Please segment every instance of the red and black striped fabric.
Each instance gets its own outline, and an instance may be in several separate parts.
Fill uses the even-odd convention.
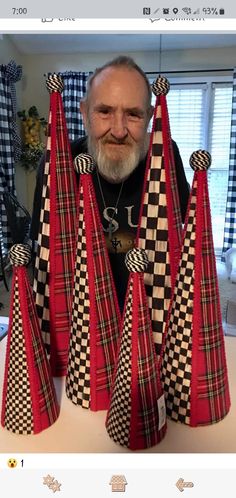
[[[1,424],[9,430],[18,434],[36,434],[47,428],[55,422],[59,415],[59,408],[48,362],[43,344],[36,311],[25,265],[29,261],[31,252],[29,247],[22,244],[15,244],[10,251],[10,258],[14,266],[13,275],[11,301],[4,381],[3,391]]]
[[[205,151],[198,151],[192,154],[190,163],[195,171],[186,222],[182,248],[182,252],[166,330],[166,334],[161,363],[162,379],[167,405],[167,413],[172,419],[194,426],[209,424],[219,421],[226,415],[230,407],[230,401],[229,390],[220,305],[212,231],[206,169],[210,166],[210,155]]]
[[[50,362],[53,375],[60,376],[65,375],[67,366],[71,312],[71,302],[73,282],[73,276],[76,240],[76,219],[77,207],[76,194],[77,190],[75,173],[72,160],[61,95],[63,84],[60,78],[56,75],[52,75],[47,81],[47,85],[50,92],[50,121],[45,168],[42,204],[40,219],[40,225],[34,287],[36,306],[45,343],[50,345]]]

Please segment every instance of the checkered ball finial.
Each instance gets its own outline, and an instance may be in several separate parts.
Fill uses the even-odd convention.
[[[31,259],[31,249],[29,245],[25,244],[15,244],[10,248],[9,252],[9,256],[11,264],[15,267],[24,266],[28,265]]]
[[[211,156],[209,152],[205,150],[200,149],[192,153],[192,154],[189,161],[191,168],[195,171],[204,171],[208,169],[210,167],[211,163]]]
[[[161,76],[160,75],[152,85],[152,91],[155,96],[162,95],[167,95],[169,91],[170,87],[170,84],[167,78]]]
[[[54,73],[48,75],[46,81],[46,86],[48,90],[50,93],[57,92],[61,93],[63,91],[64,87],[63,79],[58,74]]]
[[[92,173],[95,167],[94,161],[92,156],[90,154],[82,153],[83,154],[79,154],[74,160],[74,165],[75,171],[81,174],[88,174]]]
[[[148,257],[146,251],[143,249],[138,248],[134,248],[127,252],[125,259],[125,263],[127,267],[130,272],[143,272],[147,269],[148,263]]]

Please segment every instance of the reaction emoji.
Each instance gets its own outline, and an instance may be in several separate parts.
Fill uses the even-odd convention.
[[[15,468],[17,465],[17,460],[14,458],[9,458],[7,464],[9,468]]]

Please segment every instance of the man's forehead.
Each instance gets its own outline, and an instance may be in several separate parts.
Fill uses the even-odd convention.
[[[148,94],[145,82],[143,78],[139,72],[132,68],[127,68],[122,66],[120,67],[110,67],[106,68],[94,78],[91,86],[90,97],[93,101],[105,103],[109,103],[110,97],[112,100],[112,96],[120,98],[122,93],[124,100],[126,96],[128,100],[133,100],[131,107],[139,105],[142,106],[144,98],[146,100]]]
[[[123,75],[127,75],[132,77],[133,78],[141,78],[141,82],[143,79],[140,73],[134,68],[121,65],[122,66],[110,66],[105,68],[96,75],[93,81],[93,85],[96,81],[97,84],[113,78],[115,79],[118,78]]]

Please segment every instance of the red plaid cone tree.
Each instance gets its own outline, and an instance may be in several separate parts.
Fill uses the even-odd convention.
[[[190,165],[195,170],[185,227],[181,257],[166,330],[166,336],[161,363],[163,385],[167,404],[167,413],[172,419],[194,426],[214,423],[222,419],[230,409],[230,400],[221,316],[218,286],[213,242],[206,169],[210,166],[211,158],[207,151],[200,150],[193,153],[190,159]]]
[[[45,165],[44,171],[42,197],[37,254],[35,266],[34,292],[37,311],[44,342],[50,354],[50,362],[53,375],[60,376],[65,375],[67,366],[71,312],[71,303],[75,249],[76,243],[76,176],[74,170],[63,107],[61,93],[63,89],[62,79],[57,74],[53,74],[48,77],[46,84],[50,94],[50,105],[48,135]]]
[[[25,266],[30,262],[31,248],[24,244],[16,244],[9,250],[10,260],[13,266],[13,276],[9,324],[3,392],[1,422],[4,427],[17,434],[36,434],[47,428],[55,422],[59,414],[59,409],[47,359],[43,344],[34,302]]]
[[[93,185],[91,172],[94,168],[92,157],[87,154],[80,154],[74,161],[76,170],[80,172],[80,179],[78,196],[79,200],[77,250],[75,268],[72,313],[72,320],[69,351],[68,368],[66,380],[66,393],[73,403],[81,405],[92,410],[100,410],[107,409],[109,400],[110,390],[115,362],[120,326],[120,314],[102,226],[100,219]]]
[[[160,442],[164,436],[166,431],[165,403],[157,368],[157,359],[154,346],[149,310],[147,304],[143,277],[143,273],[147,267],[148,261],[145,251],[141,249],[135,248],[126,254],[126,263],[130,272],[123,318],[123,323],[118,354],[109,410],[107,415],[106,426],[109,436],[116,442],[133,450],[148,448]]]
[[[152,86],[153,92],[156,96],[156,103],[154,112],[153,125],[146,169],[146,175],[140,219],[137,237],[137,246],[145,250],[148,256],[149,264],[144,277],[152,323],[156,353],[160,354],[171,295],[171,291],[174,285],[181,245],[182,227],[180,207],[171,137],[169,123],[166,96],[170,86],[168,80],[160,76]]]

